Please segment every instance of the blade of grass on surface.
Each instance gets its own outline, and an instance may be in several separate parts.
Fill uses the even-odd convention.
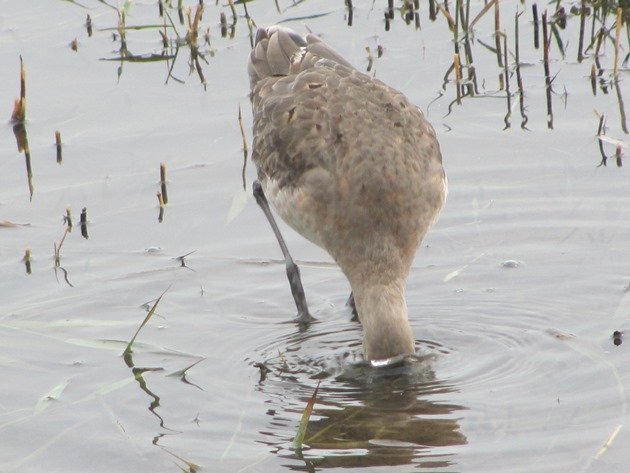
[[[299,427],[294,440],[294,448],[298,450],[302,448],[304,438],[310,417],[312,413],[319,388],[321,382],[318,382],[317,386],[313,394],[309,400],[303,412],[300,422]]]
[[[50,391],[40,398],[36,405],[34,409],[34,413],[36,414],[41,412],[48,408],[51,404],[51,402],[58,400],[61,395],[68,385],[70,380],[65,380],[65,381],[52,388]]]
[[[162,298],[170,287],[170,285],[157,299],[149,311],[147,315],[136,331],[134,335],[128,344],[123,354],[123,356],[130,354],[132,351],[132,346],[140,331],[148,322],[154,314],[157,307]]]

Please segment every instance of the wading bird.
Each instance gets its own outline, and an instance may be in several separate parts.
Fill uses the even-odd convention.
[[[440,150],[434,130],[417,107],[398,91],[358,71],[317,36],[310,34],[303,37],[286,27],[258,28],[255,44],[248,61],[254,122],[252,159],[257,168],[258,179],[254,184],[254,195],[270,223],[284,253],[289,281],[298,310],[298,320],[305,323],[311,320],[297,267],[291,258],[269,208],[267,198],[281,218],[299,233],[328,252],[349,280],[355,307],[363,329],[363,356],[374,364],[382,364],[414,354],[414,337],[409,323],[405,295],[407,278],[419,244],[442,208],[448,190]]]

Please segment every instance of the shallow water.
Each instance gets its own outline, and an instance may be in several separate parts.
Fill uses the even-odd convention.
[[[245,62],[251,44],[242,3],[233,38],[220,36],[219,14],[233,20],[229,6],[207,4],[201,26],[211,34],[203,69],[207,91],[187,63],[190,51],[182,45],[170,80],[165,62],[113,62],[121,43],[109,29],[118,26],[117,11],[98,1],[77,2],[14,2],[0,13],[0,101],[7,118],[19,90],[19,54],[27,66],[27,130],[32,172],[32,197],[23,153],[18,152],[11,123],[0,128],[0,367],[4,384],[0,404],[0,471],[193,471],[272,471],[352,468],[356,471],[409,471],[490,472],[625,471],[629,457],[627,344],[613,345],[612,334],[627,328],[630,316],[630,187],[624,167],[600,164],[597,111],[606,115],[607,137],[625,142],[618,95],[610,80],[614,52],[609,39],[601,50],[604,84],[593,96],[589,77],[594,58],[575,61],[580,17],[570,17],[566,30],[558,30],[567,48],[565,59],[552,39],[549,70],[553,76],[553,130],[548,129],[542,51],[532,46],[531,2],[521,3],[520,46],[527,130],[522,129],[517,94],[512,99],[511,127],[504,130],[507,105],[495,54],[481,44],[494,45],[492,9],[476,24],[472,48],[480,94],[448,107],[456,97],[454,75],[444,86],[444,76],[453,59],[453,38],[443,15],[430,22],[426,2],[420,2],[420,31],[396,14],[387,33],[382,19],[386,2],[355,2],[352,28],[342,1],[277,2],[249,1],[247,10],[258,26],[283,21],[302,33],[310,27],[359,68],[367,68],[367,45],[375,59],[370,73],[403,91],[427,113],[439,136],[449,181],[449,196],[441,217],[423,243],[409,280],[408,303],[419,356],[400,373],[368,369],[360,363],[361,331],[345,304],[350,287],[326,254],[283,226],[287,242],[300,265],[309,303],[317,321],[304,331],[289,322],[295,311],[274,237],[253,200],[242,189],[242,145],[237,117],[240,104],[249,141],[251,119]],[[127,30],[127,47],[135,55],[161,54],[161,38],[156,29]],[[127,14],[127,25],[162,24],[155,1],[134,2]],[[319,381],[320,387],[302,453],[291,447],[302,412]],[[511,91],[515,93],[513,4],[502,1],[500,17],[508,39]],[[167,163],[169,199],[162,222],[158,222],[159,163]],[[123,351],[157,297],[166,290],[153,317],[139,333],[131,360],[122,359]],[[74,226],[61,245],[60,267],[55,268],[53,244],[62,241],[66,207],[71,206]],[[618,91],[629,101],[628,69],[620,67]],[[64,158],[57,164],[54,131],[61,130]],[[78,216],[86,207],[89,239],[81,237]],[[26,246],[32,250],[31,275],[22,260]],[[483,9],[483,2],[472,1],[471,17]],[[84,25],[89,12],[94,34],[89,38]],[[607,155],[616,152],[610,140],[603,145]],[[170,9],[180,37],[186,33]],[[246,172],[249,186],[254,175],[251,165]],[[76,36],[78,51],[68,45]]]

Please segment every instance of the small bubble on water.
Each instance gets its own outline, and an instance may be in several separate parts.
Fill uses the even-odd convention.
[[[501,265],[502,267],[507,268],[517,268],[521,264],[519,261],[515,260],[507,260],[501,263]]]

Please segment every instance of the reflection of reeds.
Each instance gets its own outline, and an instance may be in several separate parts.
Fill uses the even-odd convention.
[[[164,215],[165,207],[165,203],[163,199],[163,196],[161,192],[157,192],[157,196],[159,207],[158,223],[162,223]]]
[[[520,55],[519,26],[519,19],[523,12],[515,14],[515,68],[519,98],[519,107],[521,118],[521,129],[527,130],[528,117],[526,113],[524,98],[524,88],[521,74]]]
[[[616,164],[618,167],[622,167],[622,149],[621,145],[617,145],[615,152]]]
[[[13,125],[13,130],[17,145],[18,151],[24,153],[27,175],[27,179],[30,199],[32,200],[34,192],[33,177],[31,162],[31,157],[27,134],[25,123],[19,122]]]
[[[460,58],[458,53],[455,52],[453,62],[455,74],[456,84],[456,100],[458,105],[461,105],[461,82],[462,78]]]
[[[58,245],[55,241],[54,244],[54,258],[55,266],[60,267],[61,249],[67,235],[69,233],[69,229],[66,225],[66,227],[63,234],[59,244]]]
[[[619,110],[621,127],[624,132],[628,135],[628,129],[626,120],[626,116],[624,103],[622,94],[621,93],[620,82],[616,75],[613,79],[613,85],[615,89]]]
[[[72,283],[70,283],[67,270],[61,266],[61,249],[64,242],[67,236],[71,231],[71,221],[68,217],[64,217],[64,221],[66,224],[62,237],[59,243],[54,242],[54,265],[55,273],[56,277],[58,268],[63,274],[65,282],[71,287],[74,287]],[[69,208],[66,209],[67,215],[69,217]]]
[[[68,207],[66,207],[66,213],[64,217],[64,222],[67,226],[68,232],[71,232],[73,227],[72,217],[71,213],[71,209],[68,205]]]
[[[504,130],[511,127],[511,111],[512,107],[511,100],[510,82],[509,77],[508,56],[507,39],[507,35],[503,32],[503,53],[504,73],[504,77],[506,96],[506,100],[507,110],[506,114],[504,118]]]
[[[92,20],[89,14],[87,14],[85,26],[89,37],[91,37],[93,33]]]
[[[596,136],[598,137],[598,142],[600,153],[602,158],[599,166],[606,166],[608,157],[606,156],[603,145],[603,141],[601,138],[605,133],[605,115],[601,114],[599,117],[598,127]]]
[[[545,79],[546,94],[547,114],[547,125],[549,129],[553,129],[553,120],[552,99],[551,95],[552,91],[551,87],[552,81],[550,76],[549,59],[549,39],[547,17],[547,12],[545,11],[542,16],[543,47],[543,60]]]

